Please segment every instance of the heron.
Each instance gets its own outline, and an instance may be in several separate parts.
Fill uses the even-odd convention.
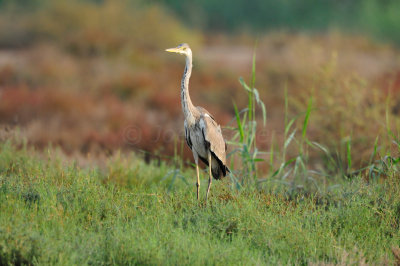
[[[193,104],[189,95],[189,81],[192,71],[192,52],[188,44],[184,43],[174,48],[166,49],[166,51],[180,54],[186,56],[186,64],[181,83],[181,100],[184,117],[184,121],[185,139],[187,144],[192,151],[196,166],[197,180],[196,184],[197,190],[197,200],[199,200],[200,183],[199,170],[199,159],[205,163],[209,168],[209,173],[208,186],[206,194],[206,203],[208,198],[213,177],[217,180],[225,176],[229,170],[226,164],[226,154],[227,146],[222,134],[220,125],[216,121],[214,117],[205,109],[199,106],[195,107]]]

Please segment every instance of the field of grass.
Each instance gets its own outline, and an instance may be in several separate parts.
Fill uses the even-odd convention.
[[[400,51],[397,46],[335,31],[315,33],[273,31],[256,37],[245,31],[241,34],[202,32],[208,24],[191,29],[176,18],[168,7],[181,14],[174,1],[100,1],[0,0],[0,265],[25,264],[91,265],[106,264],[221,264],[299,264],[303,265],[400,264]],[[184,58],[165,54],[164,49],[183,42],[191,44],[195,60],[190,92],[194,104],[203,106],[212,113],[220,124],[228,144],[227,157],[231,174],[223,180],[213,182],[210,201],[205,205],[206,172],[202,172],[202,201],[196,201],[192,155],[183,138],[183,120],[180,102],[179,83],[184,67]],[[357,1],[362,7],[359,14],[348,13],[353,17],[376,27],[377,34],[395,42],[399,5],[393,1]],[[287,2],[274,5],[281,13],[270,10],[285,22],[289,16],[301,29],[308,20],[300,23],[292,12],[310,18],[299,7],[316,7],[309,12],[324,18],[323,9],[346,26],[348,20],[335,16],[335,10],[312,1],[301,1],[294,6]],[[213,9],[210,19],[229,1],[204,1],[204,10]],[[229,14],[235,16],[235,10],[243,13],[243,8],[229,3]],[[274,1],[265,1],[258,13],[265,17],[264,10]],[[328,1],[332,7],[345,8],[340,2]],[[331,24],[321,24],[321,30]]]
[[[287,190],[261,189],[250,186],[239,189],[232,188],[229,178],[213,183],[210,201],[207,206],[195,200],[194,171],[190,169],[180,172],[179,178],[174,179],[167,173],[176,168],[164,164],[146,163],[135,155],[125,158],[117,156],[108,159],[102,166],[81,168],[76,163],[63,161],[59,150],[49,148],[46,156],[22,145],[7,141],[0,144],[0,264],[58,264],[62,265],[111,264],[196,264],[243,264],[247,265],[272,264],[313,264],[317,265],[334,264],[394,264],[395,260],[392,250],[396,253],[400,244],[400,185],[397,165],[388,165],[386,178],[367,181],[359,176],[344,180],[322,193],[299,194],[295,197],[288,197]]]

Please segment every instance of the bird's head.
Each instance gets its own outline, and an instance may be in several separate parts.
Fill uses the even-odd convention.
[[[183,54],[187,56],[191,55],[191,50],[188,44],[184,43],[181,44],[177,46],[178,47],[166,49],[167,52],[171,52],[181,54]]]

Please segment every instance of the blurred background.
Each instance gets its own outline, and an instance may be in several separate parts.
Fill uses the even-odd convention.
[[[283,142],[285,107],[285,88],[287,88],[289,118],[304,113],[311,98],[313,106],[308,131],[309,138],[329,147],[340,155],[347,140],[351,137],[354,164],[360,164],[369,158],[377,136],[383,136],[388,131],[397,132],[400,107],[400,2],[396,0],[254,0],[250,1],[222,0],[183,1],[173,0],[0,0],[0,109],[1,139],[6,139],[8,134],[15,131],[38,149],[45,149],[50,145],[59,147],[72,158],[103,157],[117,152],[144,152],[146,160],[156,157],[167,158],[177,154],[191,160],[191,152],[183,142],[183,118],[180,101],[180,81],[184,67],[183,56],[167,54],[164,50],[184,42],[191,46],[194,54],[194,66],[190,90],[194,104],[202,106],[212,113],[222,126],[233,125],[234,112],[233,101],[241,109],[247,106],[247,97],[237,78],[250,79],[253,53],[256,52],[256,87],[265,103],[267,111],[267,126],[258,128],[257,145],[266,150]],[[391,149],[391,139],[380,138]],[[225,129],[224,133],[228,138],[232,133]]]

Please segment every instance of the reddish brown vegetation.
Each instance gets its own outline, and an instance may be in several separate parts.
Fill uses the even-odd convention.
[[[184,66],[184,58],[164,53],[161,47],[148,47],[139,51],[129,49],[121,43],[117,47],[122,48],[111,53],[102,51],[84,55],[58,43],[48,41],[17,50],[9,49],[0,51],[0,123],[20,127],[30,143],[42,148],[50,143],[60,146],[69,153],[111,153],[118,149],[128,150],[139,149],[170,155],[183,151],[187,156],[191,153],[186,147],[181,151],[183,121],[181,110],[179,86]],[[309,138],[336,149],[350,136],[353,141],[353,151],[356,155],[355,161],[360,162],[369,156],[375,137],[386,130],[385,124],[386,98],[390,90],[392,100],[389,104],[394,114],[398,115],[398,99],[400,64],[398,51],[388,46],[375,44],[362,38],[346,37],[335,34],[313,37],[301,35],[272,34],[261,39],[257,48],[257,65],[256,86],[266,104],[268,115],[267,128],[261,128],[257,137],[259,149],[270,149],[273,134],[277,143],[283,143],[284,87],[288,87],[290,117],[304,112],[311,96],[314,108],[308,132]],[[194,43],[194,67],[191,82],[191,96],[194,103],[208,109],[224,127],[234,118],[232,100],[241,108],[247,105],[245,94],[237,80],[239,76],[250,77],[253,38],[244,38],[227,41],[218,37],[208,37],[206,46]],[[225,135],[229,137],[231,132],[224,130]],[[175,41],[167,46],[177,45]],[[398,118],[394,117],[395,126]],[[163,39],[163,43],[170,43]]]

